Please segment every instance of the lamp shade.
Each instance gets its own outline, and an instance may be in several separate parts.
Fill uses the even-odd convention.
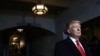
[[[32,7],[32,12],[33,10],[34,14],[40,15],[47,14],[45,13],[49,10],[48,9],[45,5],[41,4],[38,4]]]

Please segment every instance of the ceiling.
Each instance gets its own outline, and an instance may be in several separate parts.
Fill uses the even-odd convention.
[[[31,10],[34,5],[36,4],[36,0],[3,0],[1,1],[0,2],[0,6],[1,8],[0,9],[7,10],[16,10],[20,11],[33,12]],[[69,5],[74,1],[71,0],[40,0],[41,2],[41,3],[45,4],[48,8],[48,12],[46,13],[51,14],[57,14],[67,9]]]

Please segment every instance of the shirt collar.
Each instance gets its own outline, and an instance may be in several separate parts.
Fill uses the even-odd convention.
[[[70,36],[69,37],[76,46],[76,39],[74,37]]]

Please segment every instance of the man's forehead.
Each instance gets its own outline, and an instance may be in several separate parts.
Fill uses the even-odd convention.
[[[69,25],[82,25],[78,22],[74,22]]]
[[[74,26],[77,27],[81,27],[81,24],[79,23],[73,23],[69,25],[70,27]]]

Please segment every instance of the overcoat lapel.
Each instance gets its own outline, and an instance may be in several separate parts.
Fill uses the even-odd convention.
[[[70,38],[68,37],[66,40],[66,42],[68,45],[72,50],[72,53],[73,51],[76,55],[77,53],[77,56],[81,56],[81,55],[78,50],[77,48]]]

